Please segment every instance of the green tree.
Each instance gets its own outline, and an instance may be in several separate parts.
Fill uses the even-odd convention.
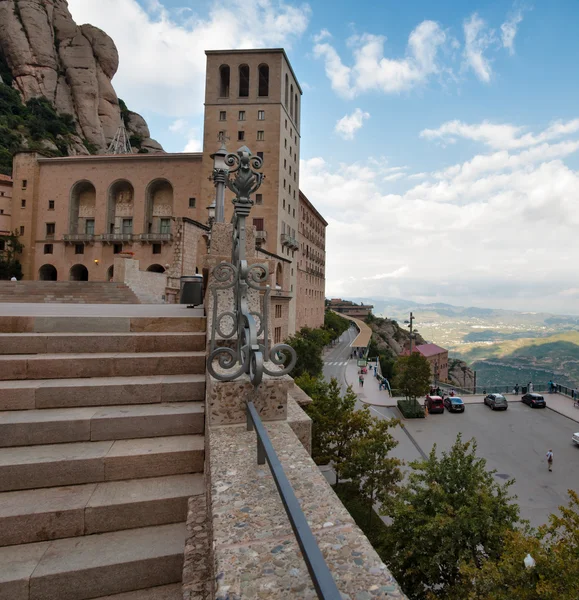
[[[390,432],[390,428],[400,425],[397,419],[384,420],[372,418],[370,426],[363,436],[356,438],[352,443],[351,455],[344,468],[344,476],[350,479],[368,505],[368,526],[372,521],[373,506],[379,502],[384,510],[390,505],[398,484],[402,479],[402,473],[400,469],[402,461],[394,457],[389,456],[390,452],[399,444]]]
[[[406,398],[415,402],[419,396],[423,396],[428,392],[431,380],[430,366],[427,359],[418,352],[414,352],[409,356],[399,356],[396,361],[395,366],[396,377],[395,378],[394,387],[402,391]]]
[[[486,558],[480,569],[471,562],[464,565],[462,570],[463,580],[468,583],[463,590],[457,589],[456,600],[571,600],[577,600],[579,585],[579,497],[576,491],[569,490],[570,501],[568,505],[559,507],[559,514],[552,514],[549,518],[549,523],[540,527],[537,531],[511,531],[506,533],[504,548],[498,560]],[[524,560],[528,553],[535,561],[535,566],[530,568],[524,567]]]
[[[459,433],[452,448],[437,458],[435,445],[427,460],[413,462],[407,484],[403,485],[389,512],[391,520],[383,540],[382,555],[388,557],[388,563],[394,575],[409,597],[418,600],[433,598],[449,600],[460,586],[465,586],[460,566],[469,563],[481,566],[487,558],[497,560],[500,556],[507,533],[513,530],[519,519],[519,509],[508,492],[513,480],[501,485],[494,481],[494,471],[487,470],[485,460],[476,456],[476,444],[474,440],[463,442]]]
[[[331,334],[331,340],[339,338],[341,334],[347,330],[350,326],[350,322],[349,320],[330,310],[326,310],[324,317],[324,329],[328,330]]]
[[[297,378],[306,372],[314,377],[318,377],[322,374],[323,366],[323,361],[322,357],[323,347],[315,335],[311,335],[308,331],[304,332],[307,328],[303,328],[290,337],[285,342],[296,350],[297,359],[296,363],[291,373],[292,377]]]
[[[18,233],[14,232],[13,234],[3,235],[0,236],[0,280],[5,280],[10,279],[14,276],[18,279],[22,279],[22,267],[17,257],[21,254],[24,247],[19,240]]]

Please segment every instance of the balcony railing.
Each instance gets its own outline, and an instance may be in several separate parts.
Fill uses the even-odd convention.
[[[173,238],[173,234],[169,232],[169,233],[165,232],[161,233],[144,233],[139,235],[140,242],[159,243],[166,243],[171,242]]]
[[[247,425],[248,432],[255,429],[257,440],[257,461],[261,466],[267,461],[276,486],[316,591],[320,600],[340,600],[342,596],[339,591],[311,530],[297,498],[282,466],[260,417],[253,403],[249,400],[246,405]]]
[[[63,235],[63,241],[66,243],[93,243],[95,240],[95,235],[91,233],[70,233]]]
[[[282,232],[281,237],[281,242],[282,244],[291,248],[297,249],[299,246],[297,239],[288,234]]]
[[[267,232],[264,230],[256,230],[255,233],[255,237],[256,241],[266,242],[267,238]]]
[[[108,233],[106,234],[102,234],[101,238],[103,242],[115,243],[118,242],[133,242],[133,233]]]

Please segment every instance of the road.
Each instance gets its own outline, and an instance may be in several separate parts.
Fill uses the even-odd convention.
[[[507,411],[494,412],[482,404],[468,404],[464,414],[450,414],[430,415],[425,419],[403,420],[404,427],[397,427],[392,433],[399,443],[392,454],[407,462],[426,457],[436,442],[438,452],[450,449],[458,433],[462,433],[463,440],[477,439],[477,455],[486,459],[488,468],[497,470],[495,477],[500,483],[514,477],[515,483],[510,490],[517,495],[522,518],[528,519],[534,527],[545,523],[549,515],[561,505],[568,503],[567,489],[579,490],[579,448],[570,441],[572,433],[579,430],[579,423],[548,409],[533,409],[517,401],[511,401]],[[348,330],[341,337],[338,343],[324,355],[324,378],[336,377],[344,390],[347,381],[353,384],[354,391],[366,400],[377,397],[377,381],[372,377],[367,375],[363,389],[358,386],[355,361],[350,359],[350,344],[356,335],[356,331]],[[395,408],[371,405],[370,410],[373,415],[383,419],[400,416]],[[549,448],[553,449],[555,459],[553,472],[548,472],[545,455]]]

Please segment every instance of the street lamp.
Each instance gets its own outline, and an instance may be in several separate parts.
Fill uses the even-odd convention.
[[[403,322],[408,325],[410,330],[410,354],[412,354],[413,350],[413,322],[415,318],[412,312],[410,312],[410,319]]]
[[[216,200],[213,204],[215,211],[214,217],[215,222],[221,223],[225,221],[224,210],[224,200],[226,180],[229,173],[225,159],[228,153],[222,140],[221,146],[218,151],[209,156],[214,160],[213,173],[213,179],[216,190]]]

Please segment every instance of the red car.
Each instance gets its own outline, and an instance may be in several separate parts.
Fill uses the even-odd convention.
[[[429,413],[444,413],[444,405],[442,397],[434,395],[427,395],[426,397],[425,404],[427,408]]]

